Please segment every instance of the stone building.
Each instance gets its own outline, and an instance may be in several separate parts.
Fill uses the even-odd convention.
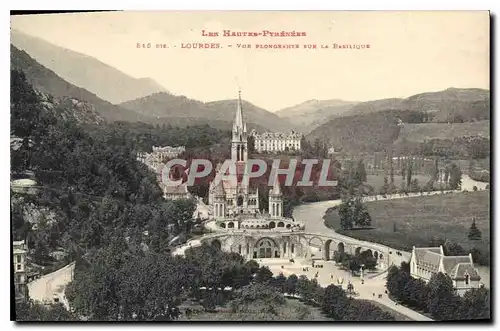
[[[443,246],[437,247],[413,247],[410,263],[410,273],[412,277],[421,279],[428,282],[433,274],[440,272],[450,277],[459,295],[463,295],[468,290],[474,288],[479,288],[481,285],[480,281],[481,279],[477,271],[474,266],[473,260],[471,254],[463,256],[448,256],[444,255]]]
[[[171,185],[166,185],[162,183],[161,182],[161,186],[163,191],[163,195],[164,199],[168,200],[187,199],[191,198],[191,196],[185,183],[180,184],[175,186]]]
[[[26,264],[26,260],[27,250],[24,239],[23,241],[13,241],[13,261],[14,277],[15,299],[18,300],[26,300],[28,296],[27,287],[26,274],[27,276]]]
[[[259,134],[254,130],[252,130],[251,135],[254,139],[254,147],[257,152],[269,152],[273,153],[288,152],[299,151],[301,148],[301,141],[302,135],[298,133],[293,130],[289,133],[272,133],[268,132]]]

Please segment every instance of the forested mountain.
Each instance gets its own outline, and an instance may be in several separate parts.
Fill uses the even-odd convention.
[[[69,254],[69,258],[74,259],[76,253],[82,254],[91,249],[96,249],[110,242],[115,238],[128,235],[135,240],[141,240],[141,233],[146,230],[151,232],[147,242],[154,247],[166,247],[168,236],[177,234],[168,229],[168,225],[173,224],[178,233],[183,225],[185,214],[176,212],[169,216],[169,204],[165,205],[155,175],[137,160],[133,145],[125,133],[112,129],[93,133],[92,136],[72,121],[66,121],[46,110],[42,100],[27,81],[22,72],[11,70],[11,133],[24,141],[20,149],[11,150],[11,171],[17,173],[29,170],[34,172],[38,190],[36,195],[25,195],[12,193],[12,222],[14,238],[27,239],[35,261],[47,259],[50,251],[62,246]],[[49,210],[56,215],[55,223],[39,223],[35,231],[23,215],[27,204]],[[186,205],[187,210],[194,209],[194,205]]]
[[[313,130],[306,138],[310,141],[317,139],[329,142],[336,150],[340,150],[351,153],[382,151],[392,144],[398,138],[400,129],[398,125],[398,116],[402,112],[398,111],[384,111],[371,114],[349,116],[333,119]]]
[[[358,115],[381,111],[389,109],[397,109],[411,111],[421,111],[429,113],[429,122],[452,122],[450,123],[476,121],[489,119],[490,107],[490,91],[476,88],[463,89],[457,88],[449,88],[442,91],[417,94],[404,99],[384,99],[359,103],[352,107],[348,115]]]
[[[23,71],[29,83],[37,90],[43,93],[50,108],[52,103],[55,108],[59,109],[64,113],[66,117],[71,116],[67,113],[71,109],[75,109],[74,116],[79,123],[88,123],[92,124],[101,123],[105,120],[109,122],[119,121],[148,123],[152,125],[166,125],[182,127],[205,125],[207,124],[215,128],[225,130],[231,130],[232,126],[232,117],[218,120],[213,118],[196,118],[183,116],[181,112],[178,117],[159,117],[156,115],[150,116],[143,112],[139,108],[139,112],[115,105],[101,99],[94,94],[84,89],[73,85],[67,82],[50,70],[46,68],[33,59],[24,51],[19,50],[15,46],[11,45],[11,68]],[[254,124],[248,124],[249,131],[254,128],[259,131],[266,131],[261,126]],[[57,107],[58,103],[63,103],[65,107]]]
[[[56,98],[73,99],[88,104],[101,116],[108,121],[113,121],[118,120],[134,122],[138,121],[147,122],[153,122],[153,118],[148,117],[110,103],[101,99],[94,94],[84,89],[71,84],[66,81],[53,72],[42,65],[29,56],[25,51],[21,51],[11,44],[11,68],[22,71],[30,84],[37,90],[45,94],[50,95]]]
[[[309,100],[300,104],[282,109],[276,112],[277,115],[290,121],[299,132],[307,133],[318,126],[322,124],[331,117],[339,115],[344,115],[350,111],[353,106],[357,104],[357,102],[353,102],[336,99],[330,100]]]
[[[211,122],[226,122],[230,125],[226,129],[231,129],[237,105],[237,100],[227,100],[210,102],[206,103],[183,96],[178,96],[165,92],[161,92],[137,99],[122,103],[121,106],[147,116],[153,116],[166,119],[175,118],[176,120],[184,118],[189,121],[193,120],[196,124],[207,123],[213,126]],[[249,128],[255,128],[259,131],[286,131],[290,130],[290,124],[276,115],[243,100],[242,104],[245,120]],[[216,127],[222,128],[220,124]]]
[[[131,77],[116,69],[90,56],[69,50],[55,45],[41,39],[28,35],[16,30],[11,30],[11,43],[20,49],[25,51],[40,64],[56,73],[56,74],[69,83],[87,90],[101,98],[111,103],[115,104],[148,95],[157,92],[164,91],[166,89],[150,78],[142,78],[138,79]]]

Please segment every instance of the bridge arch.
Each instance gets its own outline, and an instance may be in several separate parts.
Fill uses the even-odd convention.
[[[211,246],[219,250],[221,250],[222,246],[222,245],[219,239],[213,239],[211,242]]]
[[[316,236],[311,236],[313,237],[309,238],[308,243],[309,246],[313,246],[321,248],[324,244],[323,240],[320,237]]]
[[[337,246],[337,250],[339,253],[340,254],[344,254],[345,252],[345,246],[343,242],[339,242]]]
[[[332,239],[329,239],[325,241],[324,248],[324,260],[326,261],[330,260],[330,246],[332,242]]]
[[[368,256],[373,258],[373,251],[370,249],[368,249],[362,253],[366,254]]]

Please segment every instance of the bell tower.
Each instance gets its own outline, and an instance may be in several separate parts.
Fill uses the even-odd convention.
[[[233,162],[238,163],[242,162],[246,162],[248,157],[247,144],[248,141],[246,124],[243,119],[243,114],[241,98],[241,91],[239,91],[237,108],[235,118],[233,124],[232,134],[231,149],[231,158]]]

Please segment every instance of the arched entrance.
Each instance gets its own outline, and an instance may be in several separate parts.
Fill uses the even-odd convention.
[[[344,254],[345,252],[345,247],[343,243],[341,241],[337,246],[337,250],[339,254]]]
[[[278,222],[277,227],[284,227],[284,222]]]
[[[269,228],[271,229],[276,227],[276,223],[273,221],[272,220],[269,224]]]
[[[211,246],[217,249],[221,250],[222,245],[220,241],[218,239],[214,239],[213,241],[212,239]]]
[[[373,258],[373,253],[371,249],[367,249],[369,250],[363,251],[363,255],[369,257]]]
[[[243,204],[243,196],[238,196],[237,201],[237,206],[242,206]]]
[[[233,222],[229,222],[227,227],[230,228],[234,228],[234,223]]]
[[[224,223],[220,223],[220,227],[222,228],[226,228],[226,224]]]
[[[259,258],[273,258],[271,257],[279,258],[280,256],[279,247],[272,239],[268,238],[263,238],[259,240],[255,243],[254,250],[254,256],[256,256]]]
[[[330,245],[332,241],[331,239],[330,239],[326,241],[324,247],[324,260],[328,261],[329,259],[330,261]]]
[[[357,247],[355,250],[355,256],[359,255],[361,251],[361,247]]]

